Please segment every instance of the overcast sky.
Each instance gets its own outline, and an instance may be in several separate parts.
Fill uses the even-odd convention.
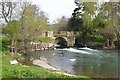
[[[32,1],[35,5],[36,3],[40,8],[40,9],[46,13],[47,13],[47,15],[49,19],[50,23],[51,23],[58,18],[62,17],[63,16],[70,17],[73,11],[76,6],[74,2],[74,0],[34,0]]]

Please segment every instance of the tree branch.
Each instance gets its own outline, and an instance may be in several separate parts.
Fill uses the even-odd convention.
[[[4,18],[7,24],[9,22],[6,15],[5,10],[5,4],[6,3],[2,2],[2,13]]]

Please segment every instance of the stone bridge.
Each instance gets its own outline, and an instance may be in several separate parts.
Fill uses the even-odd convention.
[[[55,44],[61,45],[63,47],[70,47],[74,46],[75,42],[75,36],[79,34],[79,32],[69,31],[62,31],[56,32],[52,31],[48,31],[41,34],[43,35],[40,36],[45,37],[49,37],[55,40]]]

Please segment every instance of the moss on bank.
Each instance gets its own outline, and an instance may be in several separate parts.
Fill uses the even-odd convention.
[[[69,78],[73,79],[86,80],[93,80],[88,77],[82,76],[68,76],[56,73],[49,72],[48,70],[40,67],[32,66],[27,66],[19,64],[13,65],[10,64],[10,61],[13,60],[14,60],[14,56],[2,54],[2,78]]]
[[[31,41],[36,42],[42,42],[49,43],[53,43],[54,41],[52,38],[48,37],[39,37],[41,38],[37,38]]]

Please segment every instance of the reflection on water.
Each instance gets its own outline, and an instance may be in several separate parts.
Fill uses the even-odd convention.
[[[70,48],[68,49],[61,49],[55,50],[39,51],[35,52],[32,54],[33,58],[40,58],[38,57],[43,56],[47,58],[50,64],[67,72],[73,74],[77,75],[81,75],[93,77],[100,77],[111,78],[115,78],[117,77],[118,67],[118,53],[117,51],[107,50],[96,50],[88,48],[82,48],[78,49]]]

